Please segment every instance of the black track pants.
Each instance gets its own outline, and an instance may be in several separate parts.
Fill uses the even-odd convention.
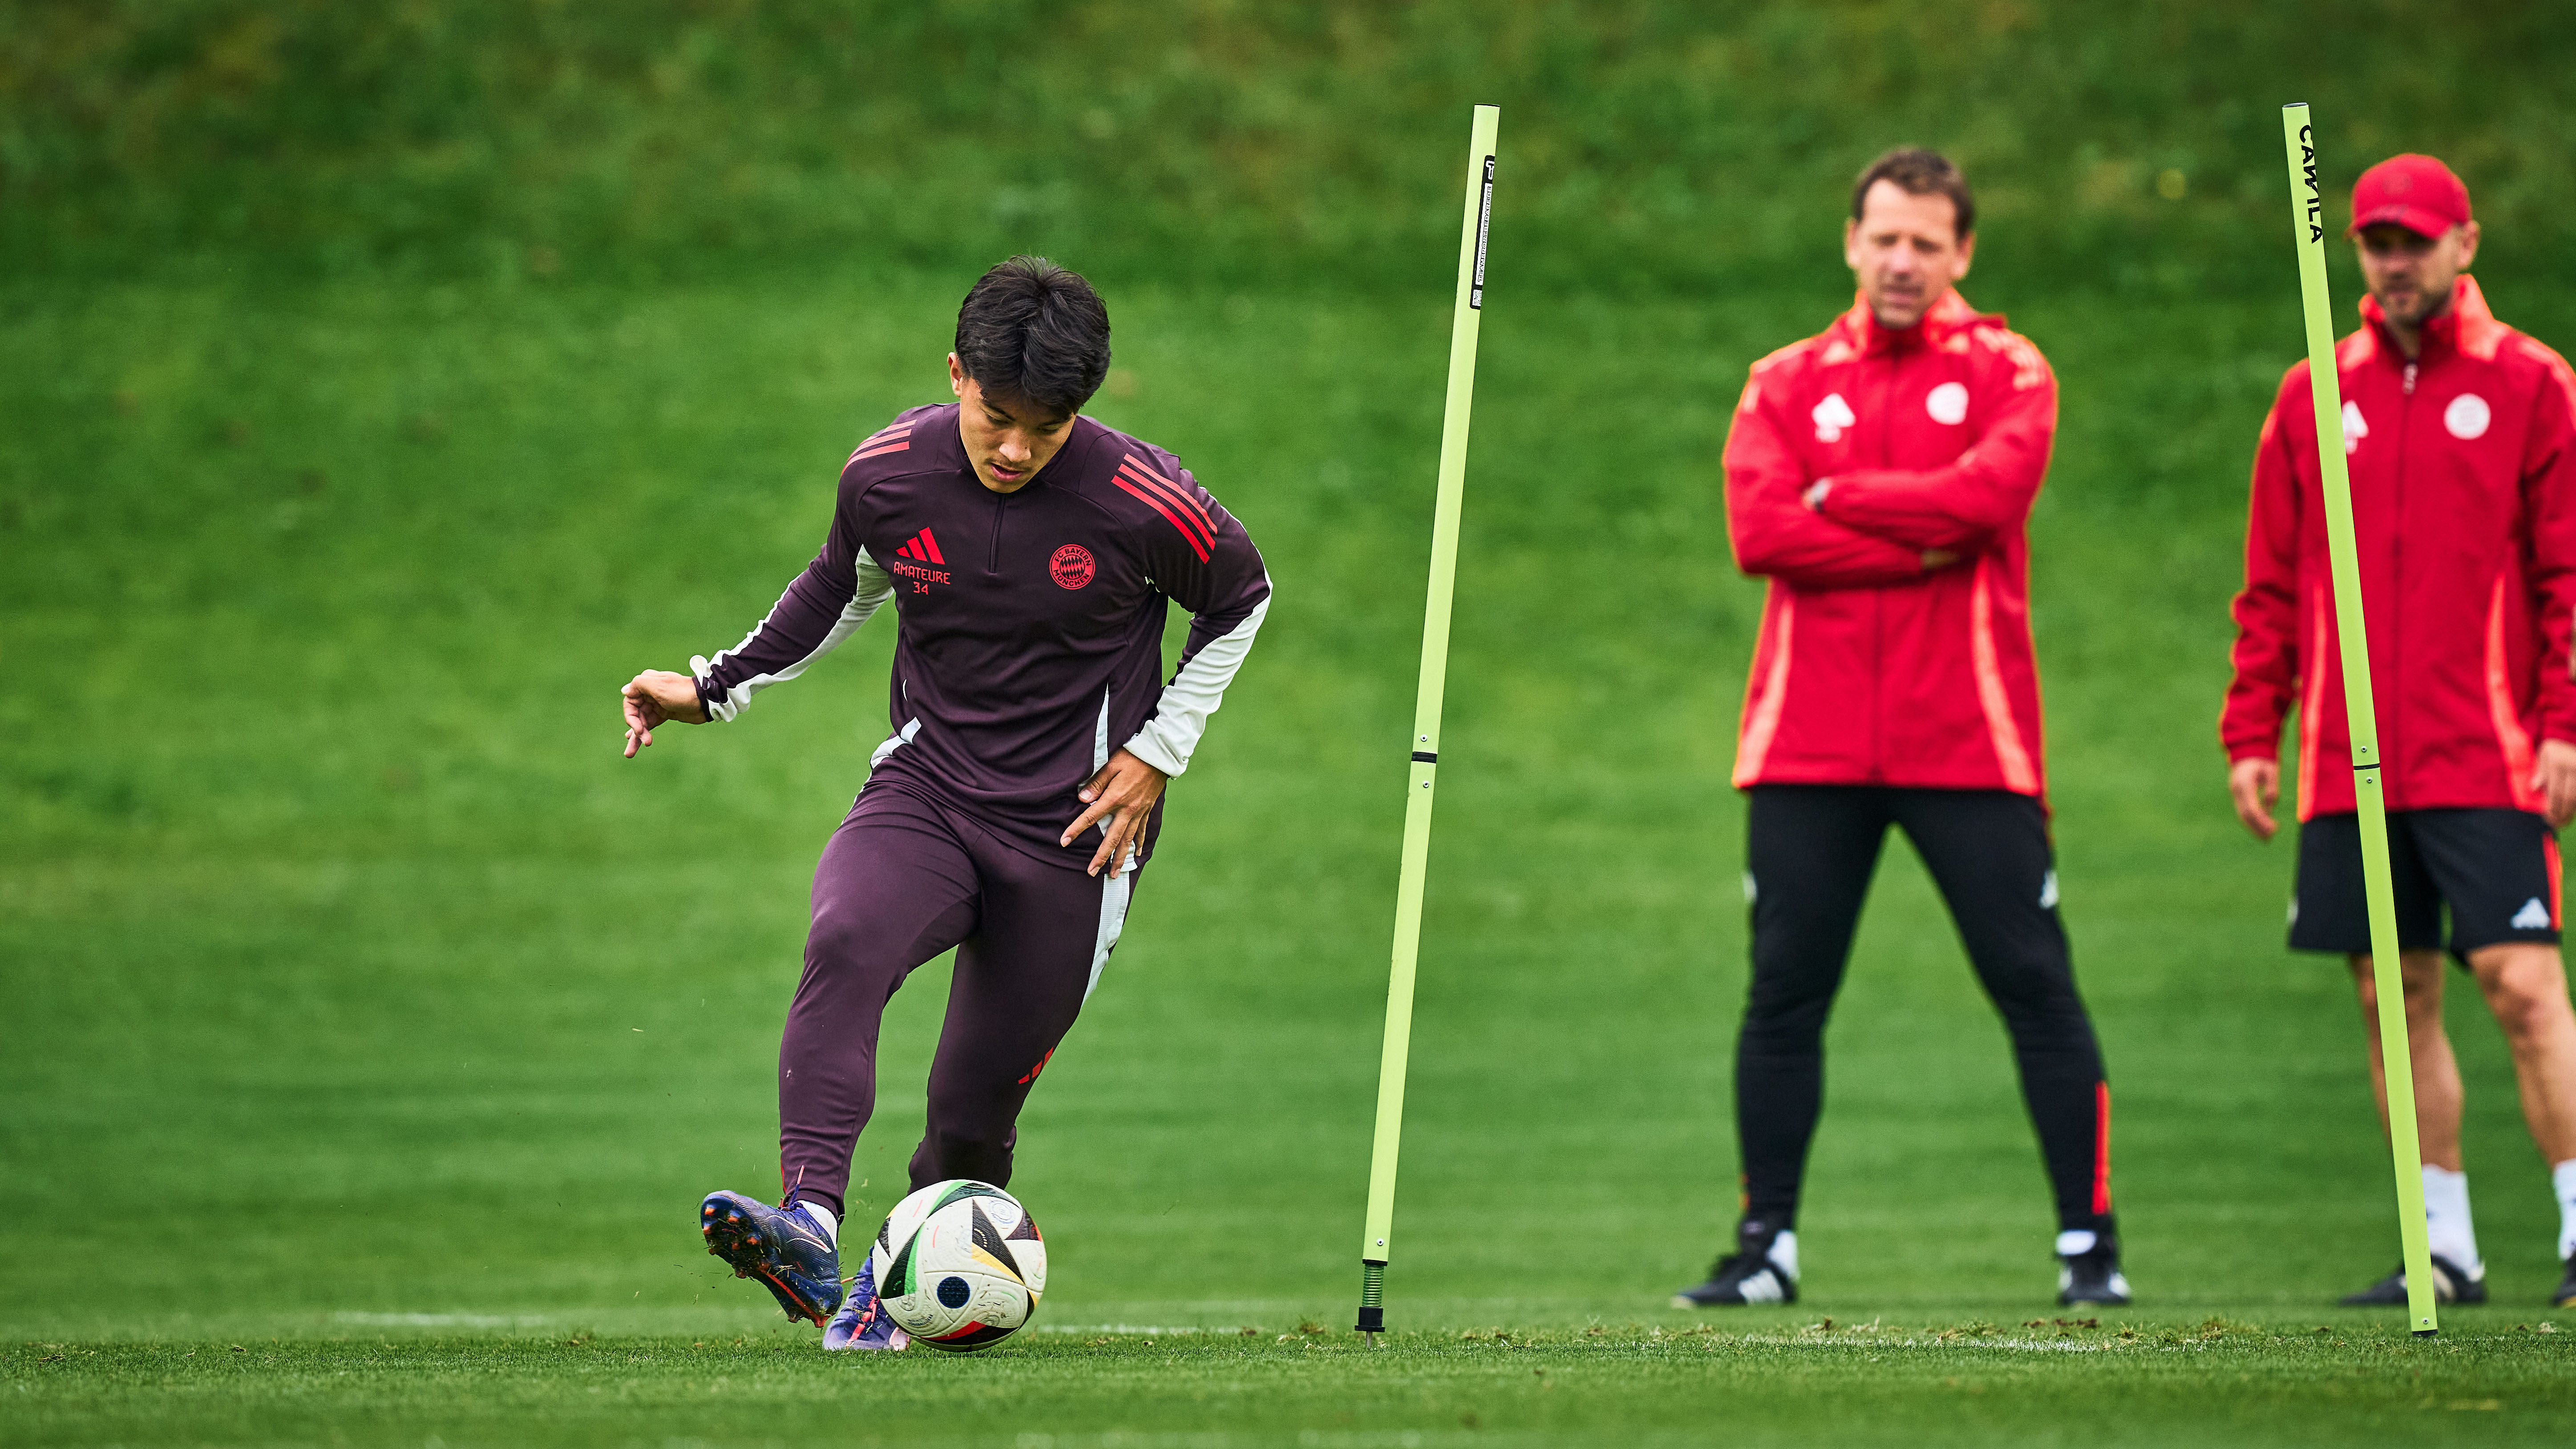
[[[1752,977],[1736,1058],[1736,1110],[1749,1218],[1794,1224],[1804,1164],[1822,1104],[1822,1031],[1844,974],[1856,924],[1889,824],[1900,826],[1912,841],[1946,902],[1981,983],[2006,1023],[2064,1229],[2110,1230],[2109,1097],[2098,1043],[2074,981],[2067,942],[2057,911],[2052,852],[2043,809],[2030,797],[2004,792],[1829,786],[1763,786],[1749,791],[1748,890],[1751,900]]]

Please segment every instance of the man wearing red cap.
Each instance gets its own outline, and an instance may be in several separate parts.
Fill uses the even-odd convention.
[[[2511,1046],[2525,1119],[2551,1171],[2561,1210],[2559,1307],[2576,1304],[2576,1024],[2560,954],[2560,867],[2554,832],[2576,814],[2576,679],[2570,679],[2570,617],[2576,614],[2576,375],[2556,352],[2497,320],[2467,274],[2481,239],[2463,182],[2433,157],[2401,154],[2368,170],[2355,187],[2352,228],[2369,294],[2360,307],[2366,325],[2337,345],[2337,363],[2379,737],[2433,1270],[2440,1302],[2483,1302],[2488,1295],[2471,1219],[2460,1145],[2463,1087],[2442,1019],[2444,913],[2449,955],[2473,975]],[[2273,837],[2280,735],[2295,702],[2299,719],[2299,852],[2289,945],[2348,957],[2368,1024],[2376,1021],[2367,914],[2307,363],[2291,367],[2262,430],[2253,473],[2245,588],[2233,605],[2239,633],[2221,726],[2236,813],[2259,840]],[[2403,1271],[2344,1301],[2348,1305],[2403,1303]],[[2386,1113],[2376,1030],[2368,1035],[2374,1088]]]

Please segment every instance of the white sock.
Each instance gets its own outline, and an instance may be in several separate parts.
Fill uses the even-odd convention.
[[[1794,1280],[1798,1275],[1798,1260],[1796,1235],[1794,1230],[1783,1230],[1775,1238],[1767,1256]]]
[[[2474,1274],[2482,1267],[2476,1244],[2465,1172],[2453,1172],[2428,1163],[2421,1166],[2429,1246],[2431,1252]]]
[[[2562,1261],[2576,1255],[2576,1158],[2555,1165],[2552,1170],[2553,1185],[2561,1210],[2561,1229],[2559,1239],[2559,1253]]]
[[[837,1247],[837,1219],[835,1215],[815,1202],[799,1199],[798,1207],[820,1227],[827,1238]]]
[[[2065,1230],[2057,1235],[2054,1250],[2058,1256],[2065,1257],[2079,1256],[2093,1250],[2098,1243],[2098,1234],[2090,1230]]]

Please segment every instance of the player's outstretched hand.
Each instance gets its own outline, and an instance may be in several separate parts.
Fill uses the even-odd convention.
[[[2576,744],[2553,739],[2544,741],[2539,748],[2530,789],[2543,799],[2545,818],[2553,831],[2564,827],[2576,814]]]
[[[2272,812],[2279,795],[2279,767],[2276,759],[2246,758],[2231,765],[2229,784],[2234,807],[2241,821],[2258,840],[2269,842],[2279,829]]]
[[[703,723],[706,719],[693,676],[662,670],[648,670],[636,676],[621,692],[626,729],[624,756],[632,759],[642,747],[652,744],[652,729],[665,722]]]
[[[1080,835],[1106,820],[1105,835],[1086,873],[1096,876],[1106,867],[1113,880],[1123,872],[1169,779],[1164,773],[1122,748],[1079,790],[1079,797],[1088,807],[1065,832],[1059,843],[1068,846]]]

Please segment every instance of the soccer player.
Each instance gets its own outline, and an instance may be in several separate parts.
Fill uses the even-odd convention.
[[[2057,412],[2054,375],[2033,345],[1959,296],[1974,250],[1972,193],[1958,169],[1938,153],[1910,148],[1882,155],[1857,178],[1844,243],[1860,296],[1828,329],[1754,364],[1724,451],[1728,515],[1737,565],[1769,580],[1733,778],[1747,794],[1752,977],[1737,1047],[1735,1107],[1745,1190],[1735,1246],[1676,1306],[1794,1301],[1799,1273],[1795,1226],[1804,1161],[1822,1107],[1822,1029],[1843,976],[1859,912],[1890,824],[1911,838],[1948,906],[1979,979],[2006,1023],[2056,1199],[2060,1303],[2126,1304],[2109,1189],[2109,1095],[2095,1034],[2077,990],[2061,920],[2042,774],[2040,701],[2027,613],[2025,521],[2046,469]]]
[[[796,677],[892,599],[898,618],[886,736],[854,804],[821,853],[802,974],[786,1019],[779,1071],[783,1199],[776,1208],[732,1191],[705,1198],[700,1225],[711,1252],[768,1286],[788,1315],[826,1325],[825,1348],[903,1348],[906,1338],[879,1310],[865,1257],[846,1296],[836,1246],[854,1143],[874,1108],[877,1039],[884,1005],[914,967],[957,947],[953,984],[928,1083],[927,1131],[908,1165],[912,1188],[955,1177],[1008,1185],[1020,1108],[1106,966],[1157,838],[1166,781],[1183,773],[1263,621],[1271,594],[1262,559],[1241,525],[1167,452],[1080,414],[1110,365],[1108,312],[1082,277],[1042,259],[1014,258],[985,273],[964,299],[948,364],[955,402],[909,409],[856,447],[840,474],[835,515],[818,555],[741,643],[681,672],[644,671],[623,689],[629,758],[667,721],[733,720],[761,689]],[[1160,674],[1167,599],[1192,612],[1194,625],[1169,683]]]
[[[2375,697],[2430,1246],[2439,1302],[2486,1300],[2460,1145],[2463,1086],[2442,1019],[2444,911],[2450,956],[2471,973],[2509,1041],[2527,1125],[2551,1170],[2561,1210],[2559,1307],[2576,1304],[2576,1024],[2560,954],[2560,865],[2554,834],[2576,811],[2576,685],[2569,676],[2570,621],[2576,598],[2576,377],[2556,352],[2496,319],[2467,271],[2480,244],[2465,185],[2438,159],[2401,154],[2367,170],[2354,189],[2351,227],[2366,285],[2362,327],[2337,345],[2342,414]],[[2252,480],[2244,588],[2232,606],[2239,632],[2221,724],[2235,812],[2258,840],[2274,836],[2280,735],[2294,702],[2299,716],[2298,849],[2290,947],[2346,955],[2361,999],[2375,1092],[2386,1118],[2369,933],[2308,367],[2292,366],[2260,433]],[[2347,1304],[2403,1304],[2403,1271],[2344,1300]]]

